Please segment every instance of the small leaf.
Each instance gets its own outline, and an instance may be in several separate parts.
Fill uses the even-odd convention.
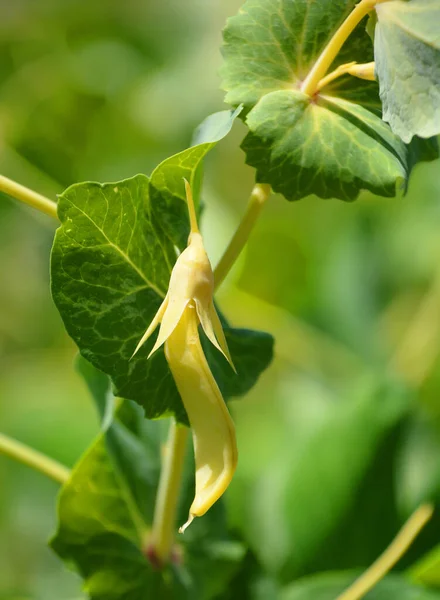
[[[206,154],[224,137],[229,133],[235,119],[242,112],[240,107],[233,111],[228,110],[219,112],[209,116],[199,127],[195,140],[196,144],[186,150],[163,161],[151,174],[149,193],[150,197],[151,215],[157,227],[161,229],[169,240],[180,249],[186,247],[189,230],[185,190],[182,184],[183,178],[187,179],[193,188],[195,198],[199,197],[200,177],[196,176]]]
[[[408,176],[407,150],[404,145],[377,116],[360,106],[332,96],[321,96],[313,102],[305,95],[298,91],[291,90],[268,93],[248,114],[247,121],[250,131],[242,144],[247,156],[247,163],[257,168],[257,182],[270,182],[274,190],[281,193],[289,200],[296,200],[313,193],[322,198],[337,197],[346,200],[354,200],[362,188],[384,196],[395,196],[396,187],[402,187]]]
[[[361,573],[332,572],[311,576],[298,581],[283,590],[280,600],[335,600],[356,578]],[[365,600],[440,600],[440,594],[412,584],[406,578],[401,575],[390,574],[381,581],[369,592],[365,596]]]
[[[192,145],[195,146],[206,143],[214,143],[219,141],[224,138],[228,134],[235,119],[241,112],[243,107],[241,105],[233,112],[226,110],[215,113],[207,117],[195,130]]]
[[[377,4],[376,11],[378,20],[375,30],[375,40],[374,44],[376,69],[380,87],[380,95],[383,107],[383,119],[390,123],[392,130],[408,143],[415,134],[424,138],[440,134],[440,37],[439,33],[440,7],[438,0],[413,0],[409,1],[395,0]]]

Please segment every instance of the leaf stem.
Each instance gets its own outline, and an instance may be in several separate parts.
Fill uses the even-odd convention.
[[[154,558],[158,566],[164,565],[169,560],[173,544],[175,529],[176,512],[183,469],[186,445],[189,429],[184,426],[179,425],[173,420],[170,426],[168,437],[163,453],[161,474],[157,493],[150,541],[150,558]]]
[[[337,600],[358,600],[363,597],[385,576],[398,561],[408,549],[411,544],[432,516],[434,508],[431,504],[423,504],[414,512],[385,551],[382,554],[354,583],[337,598]]]
[[[265,184],[256,184],[251,193],[245,213],[237,229],[223,255],[214,271],[215,288],[217,289],[223,281],[237,259],[247,242],[257,220],[265,204],[271,193],[271,189],[269,185]]]
[[[57,204],[44,196],[4,176],[0,175],[0,192],[3,192],[8,195],[58,220],[57,209]]]
[[[330,40],[318,58],[311,70],[302,84],[301,91],[305,94],[311,96],[317,91],[319,83],[323,78],[349,36],[359,23],[381,0],[361,0],[347,17]]]
[[[65,466],[30,447],[5,435],[0,433],[0,453],[1,453],[30,467],[49,477],[60,484],[64,484],[70,476],[70,470]]]
[[[334,80],[346,74],[349,74],[358,78],[373,81],[375,80],[374,72],[375,64],[374,62],[359,64],[355,62],[351,62],[339,66],[335,70],[328,74],[320,80],[316,88],[316,92],[318,92]]]

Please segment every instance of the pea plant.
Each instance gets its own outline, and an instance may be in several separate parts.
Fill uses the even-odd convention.
[[[273,191],[291,202],[312,195],[325,199],[355,200],[363,189],[385,198],[405,193],[414,164],[439,157],[435,138],[440,132],[440,4],[439,0],[293,0],[246,0],[236,16],[229,18],[223,33],[221,82],[231,109],[209,115],[195,131],[192,146],[161,162],[149,176],[141,174],[113,183],[84,182],[71,185],[55,202],[1,175],[0,191],[59,220],[51,253],[51,294],[68,333],[79,349],[76,367],[86,382],[101,419],[101,433],[72,470],[5,436],[0,437],[0,451],[41,471],[61,484],[58,503],[58,529],[49,543],[58,557],[82,576],[86,593],[92,600],[139,600],[147,598],[280,598],[284,600],[354,600],[360,597],[432,600],[440,595],[400,574],[386,575],[432,515],[433,505],[422,504],[381,557],[364,573],[336,572],[275,585],[249,539],[231,528],[222,497],[240,464],[233,421],[225,402],[230,398],[246,395],[272,361],[275,339],[268,333],[231,327],[213,297],[239,256]],[[200,230],[204,157],[228,134],[237,118],[248,128],[241,146],[257,177],[244,216],[218,264],[212,269]],[[421,382],[420,370],[396,352],[392,370],[404,384],[416,388]],[[187,439],[192,434],[192,452]]]

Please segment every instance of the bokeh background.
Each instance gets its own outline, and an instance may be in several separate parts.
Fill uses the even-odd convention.
[[[276,359],[247,399],[231,403],[238,429],[240,465],[227,497],[231,525],[251,544],[254,555],[270,575],[254,583],[258,598],[272,598],[274,581],[288,582],[301,575],[327,569],[364,567],[375,558],[421,501],[437,496],[440,489],[440,360],[440,165],[438,161],[415,168],[407,196],[388,200],[365,194],[353,204],[309,198],[293,205],[276,196],[271,199],[246,250],[218,296],[231,323],[270,331],[276,338]],[[0,0],[0,172],[51,197],[77,180],[109,181],[151,171],[158,162],[188,146],[194,128],[209,114],[223,108],[219,77],[221,30],[228,15],[236,14],[241,0],[105,0]],[[98,431],[98,421],[84,385],[73,369],[74,348],[50,299],[49,258],[55,223],[0,194],[0,430],[72,466]],[[71,600],[83,598],[79,579],[64,567],[45,545],[54,528],[57,484],[0,455],[0,600]],[[245,130],[239,122],[208,159],[204,190],[205,209],[203,227],[211,260],[215,264],[240,218],[253,183],[253,171],[246,166],[239,144]],[[440,542],[440,519],[435,517],[399,568],[404,568]],[[429,575],[440,584],[440,566]]]

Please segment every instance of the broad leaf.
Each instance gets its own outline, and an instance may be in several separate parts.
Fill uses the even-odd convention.
[[[248,115],[247,121],[250,131],[243,143],[248,163],[257,169],[257,182],[270,182],[274,190],[281,193],[289,200],[296,200],[313,193],[322,198],[338,197],[344,200],[354,200],[362,188],[384,196],[395,196],[396,186],[402,188],[408,176],[407,149],[400,140],[379,117],[360,106],[331,96],[321,96],[313,102],[298,90],[272,92],[263,98]]]
[[[76,568],[84,579],[85,589],[93,600],[142,600],[146,598],[199,598],[203,600],[213,597],[222,590],[242,559],[243,548],[227,536],[222,505],[219,501],[204,518],[196,521],[184,536],[179,537],[171,566],[162,571],[155,570],[148,560],[149,537],[160,470],[161,446],[165,438],[165,421],[155,422],[145,420],[139,407],[127,401],[119,409],[117,416],[105,434],[100,436],[77,465],[61,492],[58,506],[59,528],[51,546],[62,559]],[[189,454],[178,521],[185,520],[193,491],[192,458]],[[101,405],[105,397],[104,385],[98,390],[96,382],[103,374],[93,372],[91,364],[87,371],[83,369],[89,387],[97,404]]]
[[[246,122],[250,131],[242,146],[246,154],[246,162],[257,169],[257,182],[270,184],[275,192],[280,192],[289,200],[296,200],[312,194],[325,198],[355,199],[363,188],[381,196],[394,196],[399,189],[404,188],[415,157],[380,119],[380,104],[376,84],[345,76],[332,82],[312,98],[301,93],[299,87],[326,44],[355,3],[341,0],[316,3],[311,0],[247,0],[236,17],[229,19],[224,34],[223,87],[228,92],[225,100],[233,105],[244,103]],[[362,22],[345,44],[330,70],[340,64],[353,61],[366,62],[372,60],[371,40]]]
[[[377,19],[374,44],[376,71],[380,87],[380,95],[383,107],[383,119],[390,123],[392,130],[408,143],[415,134],[424,138],[440,134],[440,37],[439,33],[440,13],[440,3],[436,0],[413,0],[409,2],[400,0],[387,1],[376,5]]]
[[[291,585],[282,592],[280,600],[335,600],[356,578],[359,573],[353,574],[345,572],[332,572],[315,575],[311,577],[303,579]],[[381,581],[369,592],[365,596],[365,600],[439,600],[440,594],[412,584],[404,576],[391,574]]]
[[[134,400],[143,406],[147,417],[152,418],[173,414],[182,422],[187,422],[186,414],[169,370],[162,349],[147,361],[155,336],[150,339],[135,357],[131,358],[134,350],[165,296],[176,255],[175,247],[182,249],[186,243],[189,229],[183,182],[183,176],[193,182],[199,163],[216,141],[210,141],[191,148],[163,162],[153,173],[151,178],[141,175],[113,184],[84,183],[71,186],[59,197],[58,210],[62,225],[57,231],[52,252],[51,272],[53,297],[69,334],[77,344],[82,355],[97,368],[112,377],[115,395]],[[237,336],[242,336],[238,352],[232,354],[239,375],[228,372],[229,388],[244,393],[253,385],[261,371],[269,364],[272,354],[272,339],[265,334],[238,332],[228,329],[225,333],[233,346]],[[205,136],[216,140],[229,129],[236,114],[226,111],[216,118],[211,117],[210,125],[205,128]],[[222,364],[223,359],[219,353],[212,353],[212,365]],[[253,359],[250,371],[248,358],[251,354]]]

